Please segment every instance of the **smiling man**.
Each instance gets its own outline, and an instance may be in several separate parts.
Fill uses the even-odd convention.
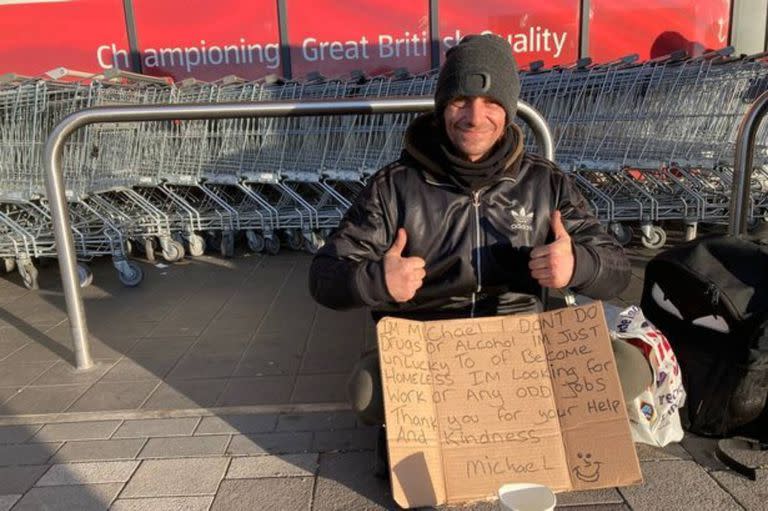
[[[543,310],[538,298],[542,288],[569,288],[593,298],[610,299],[627,287],[631,269],[622,248],[608,235],[588,209],[584,198],[552,161],[524,152],[522,130],[513,122],[521,85],[508,41],[493,35],[468,36],[449,50],[437,82],[434,112],[418,117],[408,126],[402,158],[375,173],[311,265],[309,287],[313,296],[320,304],[337,309],[369,306],[376,320],[385,315],[421,320],[480,317]],[[366,423],[382,424],[384,417],[377,352],[365,355],[352,375],[349,386],[352,406]],[[625,394],[643,390],[649,374],[648,370],[635,386],[622,379]]]

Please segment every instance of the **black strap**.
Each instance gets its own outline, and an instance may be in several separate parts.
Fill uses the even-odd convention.
[[[757,473],[758,469],[754,467],[748,466],[730,456],[725,448],[733,439],[723,439],[718,441],[715,453],[717,459],[736,472],[744,476],[753,481],[757,481]],[[768,443],[750,439],[740,438],[738,440],[744,442],[750,450],[768,451]]]

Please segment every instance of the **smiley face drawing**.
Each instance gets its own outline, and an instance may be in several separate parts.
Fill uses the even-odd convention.
[[[575,476],[582,482],[593,483],[598,481],[600,477],[600,468],[602,462],[591,460],[592,456],[591,453],[582,454],[580,451],[577,455],[581,463],[572,469]]]

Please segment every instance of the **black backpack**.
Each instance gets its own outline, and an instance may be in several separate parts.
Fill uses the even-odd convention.
[[[687,394],[687,402],[681,414],[684,426],[693,433],[708,436],[747,436],[762,442],[768,441],[768,283],[768,246],[730,236],[712,236],[698,239],[660,253],[647,264],[641,305],[645,316],[666,335],[675,352],[683,374],[683,381]]]

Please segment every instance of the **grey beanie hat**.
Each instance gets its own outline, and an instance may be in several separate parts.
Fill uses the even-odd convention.
[[[442,123],[444,109],[451,100],[462,96],[489,96],[503,106],[507,115],[506,124],[511,124],[516,113],[521,86],[516,62],[512,54],[512,48],[506,40],[492,33],[482,35],[467,35],[455,46],[448,50],[445,62],[439,74],[435,94],[435,114]]]

